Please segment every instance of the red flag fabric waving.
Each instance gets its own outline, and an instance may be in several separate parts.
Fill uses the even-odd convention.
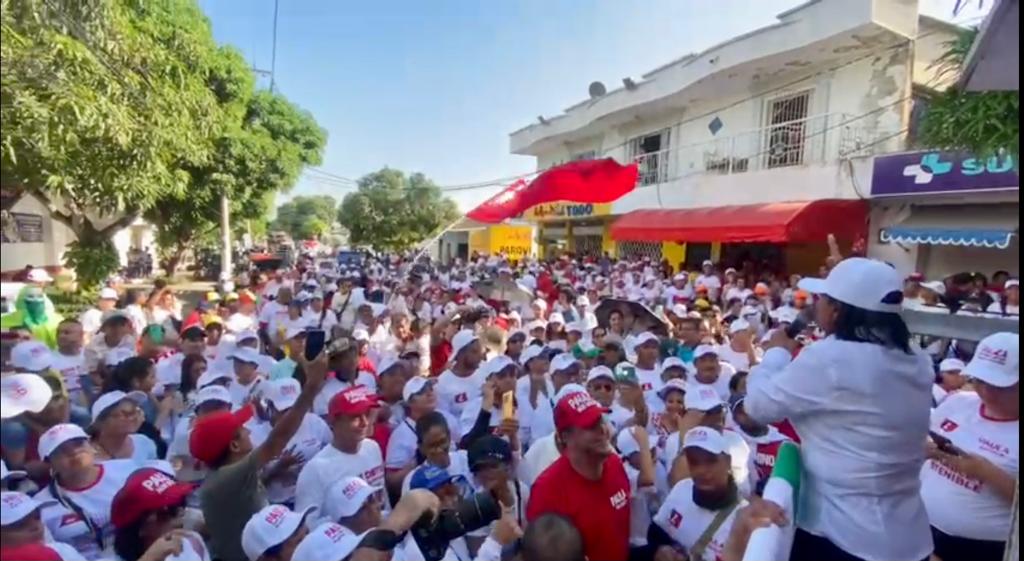
[[[624,166],[611,158],[596,160],[585,160],[570,162],[545,171],[529,183],[521,179],[512,184],[468,213],[467,218],[486,223],[497,223],[520,214],[530,208],[540,204],[561,201],[584,203],[608,203],[616,200],[635,188],[638,177],[638,169],[636,163]]]

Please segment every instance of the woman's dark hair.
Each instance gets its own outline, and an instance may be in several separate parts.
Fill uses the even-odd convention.
[[[615,315],[621,316],[619,317],[623,319],[624,319],[624,315],[622,311],[617,309],[615,309],[610,311],[608,315],[609,320],[610,322],[611,317]]]
[[[192,379],[191,372],[196,363],[201,363],[206,364],[207,362],[204,356],[200,354],[194,355],[187,355],[182,362],[181,367],[181,372],[179,389],[182,395],[186,396],[195,389],[197,389],[196,384],[197,381]]]
[[[131,525],[117,530],[114,536],[114,550],[118,557],[122,559],[140,559],[147,549],[147,546],[142,542],[141,533],[141,528],[146,518],[144,515]]]
[[[897,349],[907,354],[911,354],[910,342],[911,336],[910,332],[899,313],[870,311],[865,309],[849,305],[831,298],[831,302],[838,310],[835,324],[834,333],[837,339],[846,341],[876,344],[884,347]]]
[[[133,391],[132,385],[132,381],[144,379],[148,374],[153,362],[147,358],[135,356],[126,359],[117,365],[106,379],[103,393],[119,390],[127,393]]]
[[[418,419],[416,423],[415,430],[418,444],[422,442],[426,434],[432,429],[436,427],[441,427],[450,437],[450,429],[443,414],[437,411],[433,411]]]

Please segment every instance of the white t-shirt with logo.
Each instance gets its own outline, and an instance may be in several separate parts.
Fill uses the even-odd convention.
[[[41,510],[41,520],[55,540],[72,546],[85,558],[91,560],[111,558],[114,530],[111,521],[111,505],[114,497],[132,473],[147,463],[129,459],[107,460],[99,464],[100,475],[96,482],[86,488],[78,489],[58,488],[58,494],[79,507],[84,514],[89,518],[102,534],[103,546],[99,545],[95,535],[84,520],[72,509],[66,507],[59,502]],[[49,487],[45,487],[35,496],[36,500],[43,502],[56,501],[57,497],[52,494]]]
[[[58,351],[53,351],[51,368],[60,372],[67,390],[73,393],[81,390],[81,377],[88,374],[85,364],[84,352],[82,351],[74,355],[67,355],[63,354]]]
[[[718,378],[712,384],[704,384],[714,387],[722,401],[727,403],[730,397],[730,393],[729,384],[732,378],[737,372],[734,366],[727,362],[720,362],[721,369]]]
[[[677,483],[666,498],[653,521],[675,541],[688,550],[692,548],[715,518],[718,513],[698,506],[693,500],[694,485],[692,479],[685,479]],[[741,500],[739,504],[718,528],[707,545],[701,558],[704,561],[715,561],[721,557],[738,510],[747,504],[745,500]]]
[[[379,445],[371,439],[363,439],[357,452],[353,454],[343,452],[332,445],[327,445],[303,466],[296,481],[295,500],[295,510],[300,511],[309,506],[317,506],[320,514],[324,512],[324,499],[331,484],[345,477],[353,476],[362,478],[373,487],[384,488],[384,469],[383,458]],[[310,526],[315,526],[319,521],[310,521]]]
[[[457,419],[461,417],[463,411],[469,403],[480,396],[485,380],[485,374],[479,369],[468,377],[459,377],[448,368],[438,377],[434,388],[438,399],[438,408],[447,412]]]
[[[657,394],[664,384],[662,380],[660,371],[657,367],[653,369],[643,369],[637,366],[635,370],[640,386],[644,393],[644,397],[649,407],[656,407],[662,403],[661,398]]]
[[[285,446],[284,450],[292,450],[301,457],[302,461],[291,469],[289,474],[274,479],[267,487],[267,498],[269,503],[276,504],[290,502],[294,499],[297,476],[303,465],[315,456],[321,450],[330,444],[333,438],[333,434],[325,421],[314,414],[306,413],[296,432]],[[260,422],[250,427],[250,438],[253,446],[260,446],[268,437],[272,428],[269,422]],[[269,463],[265,469],[272,469],[278,461],[274,460]]]
[[[336,394],[351,387],[362,386],[366,387],[371,393],[376,393],[377,389],[377,385],[375,377],[371,373],[364,371],[360,371],[353,382],[345,382],[333,376],[326,381],[314,400],[312,407],[312,411],[316,414],[323,417],[327,415],[330,401]]]
[[[385,467],[388,469],[397,470],[403,469],[415,461],[418,442],[415,428],[416,422],[408,418],[403,418],[395,427],[388,438]],[[448,424],[453,450],[461,437],[458,432],[458,422],[445,412],[439,411]]]
[[[998,496],[994,490],[980,481],[972,479],[937,462],[927,460],[922,470],[922,496],[931,524],[946,534],[977,540],[1005,541],[1010,531],[1011,503]],[[957,392],[948,396],[931,414],[931,430],[950,439],[953,445],[967,453],[980,456],[1016,478],[1019,471],[1019,421],[998,421],[985,417],[980,397],[974,392]]]

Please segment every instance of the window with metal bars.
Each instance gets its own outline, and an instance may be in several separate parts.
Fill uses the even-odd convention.
[[[631,161],[635,161],[638,165],[639,171],[639,185],[644,186],[665,182],[668,178],[668,158],[670,143],[670,129],[666,128],[654,133],[647,134],[630,139],[628,143],[628,156]]]
[[[765,165],[769,168],[782,167],[803,164],[807,136],[807,122],[811,90],[801,92],[769,100],[764,156]]]

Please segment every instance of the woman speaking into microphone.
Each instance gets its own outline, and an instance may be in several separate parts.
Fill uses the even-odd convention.
[[[928,356],[910,346],[910,334],[900,315],[903,279],[891,266],[873,259],[851,258],[836,264],[826,279],[804,279],[798,287],[817,295],[816,323],[828,336],[791,358],[797,345],[782,329],[775,332],[761,364],[749,376],[745,410],[750,416],[764,424],[789,419],[802,440],[803,477],[796,515],[797,530],[790,559],[797,561],[862,560],[879,561],[928,559],[933,547],[928,518],[920,493],[920,473],[924,460],[924,443],[928,436],[933,372]]]

